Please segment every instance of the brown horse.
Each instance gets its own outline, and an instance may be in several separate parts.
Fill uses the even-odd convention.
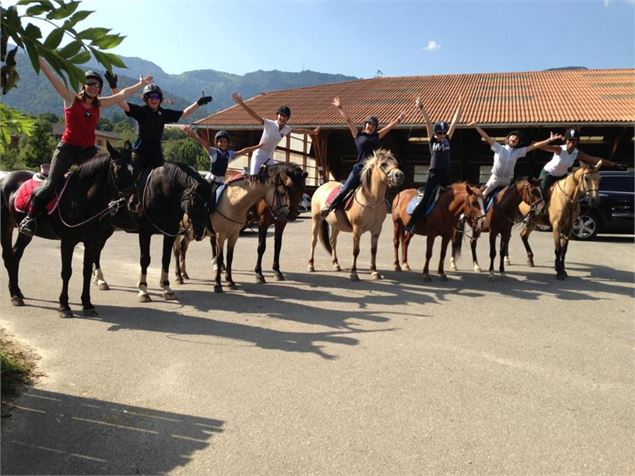
[[[442,280],[448,280],[444,270],[444,261],[448,246],[456,229],[459,217],[462,213],[475,223],[480,223],[485,214],[479,189],[462,182],[451,184],[439,195],[438,201],[431,213],[416,224],[415,233],[427,236],[426,259],[423,274],[424,280],[430,280],[429,269],[429,263],[432,256],[433,246],[436,236],[442,236],[441,252],[438,272]],[[394,250],[394,271],[410,271],[407,254],[409,243],[413,235],[405,234],[404,229],[410,218],[407,209],[408,203],[418,193],[416,189],[406,189],[399,193],[393,200],[392,213],[394,232],[393,238]],[[399,262],[399,246],[400,242],[402,246],[402,266]]]
[[[311,272],[315,271],[314,264],[314,257],[315,247],[319,236],[320,242],[331,255],[333,269],[337,271],[341,269],[337,258],[336,247],[338,234],[343,231],[353,233],[353,260],[349,278],[354,281],[359,281],[356,265],[360,249],[360,236],[368,230],[371,234],[371,259],[370,270],[372,279],[381,279],[381,275],[376,271],[376,262],[377,244],[386,214],[385,194],[388,187],[400,186],[404,179],[404,174],[398,167],[398,162],[390,151],[383,149],[378,149],[366,162],[361,173],[361,185],[355,190],[351,206],[345,210],[338,209],[328,215],[326,219],[322,218],[320,213],[333,189],[338,186],[339,182],[328,182],[319,187],[313,195],[311,204],[312,226],[312,237],[310,253],[307,269]],[[329,241],[329,224],[332,231],[331,237]]]
[[[547,207],[547,218],[537,217],[535,220],[545,224],[551,223],[555,247],[555,262],[556,278],[563,281],[567,276],[565,268],[565,258],[570,237],[576,220],[580,213],[579,199],[584,195],[593,200],[597,199],[600,181],[599,169],[603,161],[589,167],[584,166],[552,185]],[[528,241],[529,235],[535,227],[535,222],[521,229],[520,235],[528,256],[528,264],[534,267],[533,252]],[[519,209],[524,216],[529,212],[529,205],[521,202]]]
[[[487,222],[485,226],[480,227],[470,221],[467,221],[472,229],[472,236],[470,240],[474,270],[480,272],[476,251],[477,240],[482,232],[489,232],[490,250],[490,259],[489,276],[491,280],[495,277],[494,268],[494,262],[496,255],[496,239],[499,233],[501,237],[500,246],[500,263],[499,270],[502,278],[504,277],[506,260],[511,232],[513,225],[518,222],[521,217],[518,208],[521,202],[528,203],[538,213],[542,213],[544,206],[544,202],[538,182],[532,179],[522,179],[512,183],[500,191],[495,198],[493,203],[486,214]],[[456,242],[463,239],[463,228],[455,234],[453,241],[453,248],[460,252],[461,243]],[[455,269],[453,255],[451,266]]]
[[[256,217],[259,232],[258,251],[258,257],[255,270],[258,282],[266,283],[261,267],[262,257],[266,249],[266,241],[268,228],[273,224],[275,228],[273,269],[276,280],[286,280],[279,266],[283,232],[287,223],[297,218],[299,204],[302,199],[305,188],[307,174],[299,165],[291,163],[278,165],[285,170],[286,176],[292,179],[284,182],[289,206],[289,212],[287,217],[280,216],[276,217],[274,211],[264,198],[251,208],[248,213]],[[174,244],[173,250],[176,264],[175,271],[177,284],[183,284],[184,279],[189,279],[186,268],[186,254],[190,243],[193,239],[191,232],[191,227],[186,217],[182,223],[183,234],[178,237]],[[235,177],[239,175],[238,171],[228,171],[226,178]],[[215,237],[210,237],[213,242]]]

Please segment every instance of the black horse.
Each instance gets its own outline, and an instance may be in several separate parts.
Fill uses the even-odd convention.
[[[57,209],[51,214],[38,217],[36,235],[45,239],[61,240],[62,271],[61,275],[63,283],[59,300],[60,304],[59,313],[61,317],[72,317],[73,314],[69,306],[68,285],[72,272],[72,257],[75,246],[81,242],[84,246],[82,302],[84,316],[93,316],[98,315],[90,300],[90,287],[91,269],[97,244],[103,239],[103,229],[100,223],[101,219],[116,212],[125,205],[134,188],[133,171],[129,148],[119,152],[108,144],[109,156],[97,156],[79,165],[69,178]],[[12,245],[13,230],[26,214],[15,210],[16,191],[22,184],[33,177],[33,172],[25,171],[15,171],[0,179],[0,230],[3,260],[9,276],[9,288],[12,304],[16,306],[23,306],[25,298],[18,285],[19,265],[25,248],[31,241],[32,237],[19,233],[16,242]]]
[[[104,230],[101,243],[97,248],[94,258],[94,268],[95,280],[100,289],[108,289],[108,285],[104,278],[100,263],[101,252],[106,241],[116,228],[139,235],[140,259],[141,273],[138,280],[139,298],[140,302],[150,302],[151,299],[147,291],[147,269],[151,262],[150,251],[151,235],[159,233],[163,235],[162,268],[160,286],[163,290],[163,295],[166,300],[177,300],[175,293],[171,290],[168,275],[173,244],[180,231],[180,224],[185,212],[190,218],[194,239],[200,241],[204,236],[205,230],[209,223],[209,216],[211,201],[211,185],[196,171],[185,164],[169,162],[152,170],[146,181],[144,189],[140,192],[141,211],[134,214],[123,208],[112,218],[110,227]]]

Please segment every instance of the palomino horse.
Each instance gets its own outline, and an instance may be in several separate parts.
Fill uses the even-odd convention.
[[[199,173],[186,164],[169,162],[152,170],[148,177],[140,200],[142,207],[140,214],[132,214],[126,210],[122,210],[114,216],[103,230],[104,239],[96,254],[94,265],[95,280],[101,289],[108,289],[100,264],[100,255],[105,241],[117,228],[139,235],[140,262],[141,270],[138,280],[139,302],[151,302],[147,289],[147,269],[151,263],[150,248],[151,236],[158,233],[163,234],[163,243],[160,285],[165,300],[177,300],[177,296],[170,287],[168,270],[170,263],[172,246],[179,232],[180,223],[184,213],[188,215],[192,224],[194,239],[201,240],[204,236],[205,230],[209,222],[209,214],[211,195],[211,186]]]
[[[59,299],[59,316],[72,318],[73,314],[69,305],[68,286],[72,273],[72,257],[75,246],[80,242],[84,244],[83,271],[83,284],[81,298],[84,316],[96,316],[97,312],[91,302],[90,293],[90,280],[94,254],[102,237],[101,218],[116,212],[120,207],[124,207],[134,188],[133,169],[129,150],[119,153],[108,144],[109,157],[97,156],[79,165],[67,181],[60,202],[50,215],[38,217],[36,235],[43,238],[61,240],[62,272],[62,289]],[[16,193],[22,184],[32,178],[33,172],[17,171],[9,174],[0,180],[0,228],[3,259],[9,276],[9,289],[13,306],[24,306],[24,297],[18,285],[19,266],[24,250],[32,238],[19,233],[14,247],[12,247],[12,231],[26,214],[16,210]]]
[[[259,282],[264,283],[265,279],[261,269],[262,256],[265,251],[267,230],[271,224],[275,222],[275,244],[273,269],[277,280],[285,280],[279,268],[279,259],[282,241],[282,235],[287,222],[295,220],[298,213],[298,206],[303,194],[307,174],[298,165],[291,163],[277,164],[290,180],[283,180],[282,182],[286,190],[289,211],[288,216],[274,211],[273,206],[265,198],[261,198],[256,205],[252,206],[248,213],[254,213],[258,220],[259,232],[258,257],[255,271]],[[187,250],[192,239],[188,220],[185,216],[182,227],[186,231],[175,240],[174,247],[176,282],[183,285],[184,279],[189,279],[186,268],[186,258]],[[230,171],[226,176],[234,179],[241,175],[236,171]],[[214,256],[216,256],[215,238],[212,234],[211,241]]]
[[[486,217],[487,225],[480,227],[469,221],[472,231],[472,236],[470,240],[474,271],[481,272],[476,253],[477,240],[482,232],[489,232],[490,250],[490,260],[489,275],[490,279],[494,279],[494,262],[496,255],[496,239],[499,233],[501,237],[500,248],[500,265],[499,270],[502,278],[504,275],[505,258],[509,256],[508,249],[512,226],[521,218],[518,208],[521,202],[527,203],[538,213],[542,213],[544,202],[540,188],[537,182],[532,179],[520,179],[501,189],[494,199],[494,202],[487,211]],[[463,229],[460,229],[453,238],[453,247],[456,251],[456,255],[460,254],[463,235]],[[454,268],[454,257],[452,257],[452,265]]]
[[[475,223],[480,223],[485,214],[480,191],[465,182],[450,184],[439,196],[437,203],[429,215],[417,222],[415,230],[416,234],[427,235],[426,258],[423,274],[424,280],[430,281],[429,268],[429,263],[432,256],[434,241],[437,235],[442,237],[441,252],[438,271],[441,280],[448,280],[444,270],[444,261],[448,246],[456,229],[460,214],[464,214]],[[413,235],[405,234],[404,229],[410,218],[407,209],[409,201],[418,193],[416,189],[407,189],[400,192],[393,200],[392,215],[394,230],[393,238],[394,250],[394,271],[410,270],[408,263],[408,247]],[[399,246],[400,242],[402,246],[402,266],[399,262]]]
[[[214,292],[222,293],[221,276],[223,265],[223,250],[225,242],[227,242],[226,262],[225,267],[226,272],[225,276],[229,289],[236,290],[236,285],[232,277],[232,264],[235,245],[241,231],[245,226],[248,210],[263,198],[268,209],[276,219],[285,220],[289,212],[289,206],[287,190],[291,185],[291,178],[286,175],[287,163],[269,166],[258,174],[253,176],[244,176],[229,181],[210,219],[213,231],[212,244],[214,269],[216,273],[215,278]]]
[[[547,207],[548,221],[551,224],[555,247],[555,262],[556,278],[563,281],[567,276],[565,268],[565,258],[570,237],[576,220],[580,213],[579,199],[584,195],[593,200],[597,199],[600,181],[601,177],[599,171],[603,161],[599,161],[593,166],[584,166],[552,185]],[[528,241],[529,234],[534,230],[536,224],[532,223],[521,229],[520,235],[528,256],[528,264],[534,267],[533,252]],[[522,214],[526,215],[529,211],[529,204],[521,203],[519,207]],[[542,220],[539,216],[536,220]]]
[[[328,182],[319,187],[313,195],[311,204],[312,224],[312,238],[310,256],[308,263],[308,271],[314,272],[314,252],[318,237],[323,245],[332,257],[332,265],[334,270],[340,270],[336,252],[337,237],[340,231],[353,232],[353,260],[349,278],[354,281],[359,280],[356,264],[360,249],[360,236],[367,231],[371,231],[371,259],[370,270],[372,279],[382,279],[376,268],[377,245],[386,213],[385,195],[387,188],[402,185],[404,178],[404,174],[398,167],[398,162],[390,151],[383,149],[378,149],[366,162],[361,173],[361,186],[354,192],[354,196],[351,206],[345,210],[338,209],[330,213],[326,219],[322,218],[320,213],[332,191],[338,186],[339,182]],[[332,230],[332,235],[329,242],[329,224]]]

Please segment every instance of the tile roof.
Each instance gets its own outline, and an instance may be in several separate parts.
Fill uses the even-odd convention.
[[[338,112],[330,103],[334,96],[340,96],[344,108],[354,123],[359,124],[369,114],[377,115],[384,124],[397,117],[400,111],[404,111],[407,117],[401,127],[422,123],[422,118],[414,106],[414,98],[420,94],[431,120],[450,120],[457,106],[458,96],[463,95],[464,109],[460,123],[465,124],[475,120],[482,125],[601,124],[626,124],[635,122],[635,69],[610,69],[594,70],[581,69],[577,70],[555,70],[532,72],[464,74],[427,76],[385,77],[261,93],[245,102],[262,117],[275,118],[276,107],[286,103],[292,110],[291,125],[298,126],[346,127]],[[213,128],[252,129],[257,123],[243,109],[236,105],[196,122]]]

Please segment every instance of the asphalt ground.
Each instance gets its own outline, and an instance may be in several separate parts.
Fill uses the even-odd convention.
[[[571,243],[567,257],[568,281],[555,280],[551,233],[532,234],[537,267],[528,268],[516,229],[511,245],[511,264],[505,279],[489,280],[486,273],[473,273],[467,242],[457,272],[448,272],[449,281],[422,282],[424,239],[416,236],[411,245],[409,273],[392,272],[392,227],[388,217],[380,241],[378,264],[385,280],[369,280],[369,236],[363,237],[359,265],[361,282],[350,282],[351,236],[341,233],[339,252],[343,272],[330,271],[330,260],[323,248],[316,251],[316,273],[306,273],[311,222],[305,217],[287,227],[281,267],[289,279],[277,283],[267,270],[268,284],[257,284],[254,275],[257,236],[250,232],[239,239],[233,270],[239,290],[213,294],[208,243],[192,244],[187,267],[192,279],[182,286],[173,284],[180,302],[164,302],[158,287],[161,239],[154,237],[148,287],[154,302],[142,304],[137,301],[138,252],[136,236],[117,232],[105,247],[102,263],[111,291],[92,290],[99,317],[64,319],[57,317],[57,297],[61,288],[59,244],[35,238],[23,258],[21,282],[27,305],[18,309],[10,306],[6,273],[1,273],[0,324],[39,353],[43,379],[17,401],[12,417],[3,419],[1,474],[511,474],[635,474],[634,309],[635,249],[632,236]],[[71,307],[80,312],[81,249],[76,251],[71,289]],[[481,267],[488,269],[488,242],[482,239],[478,250]],[[270,235],[264,264],[270,270],[274,236]],[[431,269],[436,272],[439,240]]]

